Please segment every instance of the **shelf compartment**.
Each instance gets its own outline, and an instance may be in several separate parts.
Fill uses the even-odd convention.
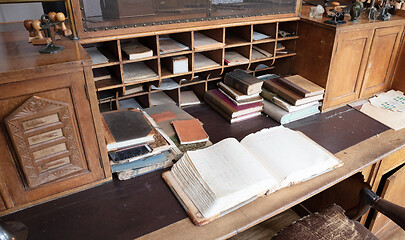
[[[117,41],[108,41],[106,42],[95,43],[89,44],[84,44],[83,46],[88,53],[92,59],[93,63],[93,68],[100,67],[109,66],[119,64],[119,59],[118,46]]]
[[[254,44],[252,47],[251,62],[255,62],[267,60],[274,58],[274,54],[276,46],[276,43],[274,42],[270,42],[266,43]]]
[[[135,39],[126,39],[120,40],[120,43],[122,55],[122,61],[125,62],[131,62],[142,61],[157,58],[157,37],[155,36],[151,36],[147,37],[143,37]],[[152,51],[152,56],[149,56],[143,57],[140,55],[140,57],[136,56],[137,51],[135,48],[133,59],[131,60],[128,54],[125,50],[127,48],[132,45],[139,46],[144,46]],[[136,48],[141,50],[140,51],[145,51],[148,49],[144,49],[140,47]],[[147,53],[143,53],[143,55],[148,55]]]
[[[230,27],[225,29],[225,38],[226,48],[230,47],[241,46],[249,45],[251,41],[252,30],[251,25],[246,25],[248,26]]]
[[[191,73],[192,65],[192,57],[191,53],[186,55],[182,55],[169,57],[165,57],[160,59],[161,67],[161,77],[164,78],[169,78],[184,75],[190,74]],[[180,58],[184,58],[187,59],[187,71],[179,71],[175,73],[174,74],[175,66],[173,65],[177,64],[182,61]],[[185,64],[185,60],[183,63]]]
[[[180,55],[182,54],[191,53],[192,45],[191,32],[185,32],[183,33],[178,33],[166,35],[162,35],[158,36],[159,44],[158,43],[159,54],[165,57],[168,56]]]
[[[264,24],[261,24],[253,25],[252,42],[255,43],[259,43],[272,42],[276,40],[277,30],[277,23],[268,23]],[[255,32],[257,32],[266,35],[270,37],[264,39],[258,40],[254,40],[254,38]]]
[[[298,32],[298,22],[296,21],[292,21],[290,22],[279,22],[278,30],[277,39],[289,38],[296,37]],[[293,34],[289,36],[282,36],[280,35],[280,31],[284,31]]]
[[[140,83],[151,81],[159,79],[159,74],[158,59],[153,59],[155,60],[149,60],[142,62],[129,63],[123,64],[123,70],[122,77],[123,75],[123,80],[125,84]]]
[[[251,51],[251,46],[241,46],[243,47],[238,47],[230,48],[225,50],[224,61],[225,67],[239,66],[242,65],[249,64],[249,62]]]
[[[278,42],[277,48],[276,51],[276,56],[274,57],[278,58],[283,57],[294,56],[296,55],[295,51],[296,45],[296,40],[290,40],[288,41]],[[283,47],[284,48],[279,48],[279,45],[282,45]]]
[[[194,41],[193,46],[193,50],[196,52],[207,51],[212,50],[221,49],[225,46],[224,41],[224,31],[223,27],[218,29],[214,29],[204,30],[194,32],[193,39]],[[210,39],[203,39],[207,37]]]
[[[220,49],[219,50],[215,50],[196,53],[194,55],[194,60],[193,71],[195,72],[199,72],[221,68],[222,68],[223,62],[223,51],[224,50]]]

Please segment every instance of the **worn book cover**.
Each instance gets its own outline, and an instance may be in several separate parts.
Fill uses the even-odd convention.
[[[198,119],[194,118],[195,119],[185,120],[177,120],[172,122],[174,128],[179,139],[181,144],[188,144],[202,142],[208,141],[209,137],[207,133],[205,131],[201,123]]]
[[[259,102],[243,105],[238,106],[236,105],[227,97],[221,92],[217,89],[212,89],[214,90],[210,90],[205,93],[205,99],[209,100],[210,101],[223,111],[232,118],[233,118],[244,115],[254,112],[259,112],[261,111],[263,107],[263,103]]]
[[[262,103],[264,103],[264,107],[263,112],[273,119],[280,123],[281,124],[285,124],[314,115],[315,114],[320,113],[319,106],[317,105],[312,105],[302,109],[293,112],[289,112],[283,109],[276,105],[272,102],[266,100]]]
[[[223,82],[219,82],[218,85],[221,90],[222,90],[235,100],[238,101],[242,101],[254,99],[258,97],[259,97],[259,93],[248,95],[244,94],[233,88],[227,85]]]
[[[294,91],[281,84],[278,80],[279,79],[268,79],[263,82],[263,87],[279,96],[288,102],[292,105],[296,106],[315,101],[318,101],[323,99],[323,95],[318,95],[307,97],[303,97],[298,94]]]
[[[244,94],[250,95],[253,94],[260,93],[263,82],[257,78],[251,75],[240,69],[237,69],[233,71],[226,74],[224,78],[224,83],[233,88],[234,88]]]
[[[283,78],[279,78],[279,82],[294,91],[300,95],[304,97],[307,97],[322,94],[324,93],[325,89],[314,83],[303,77],[299,75],[295,75]]]
[[[153,127],[149,123],[141,111],[136,109],[125,109],[114,111],[106,112],[102,114],[105,123],[106,131],[107,150],[109,151],[123,148],[136,145],[150,141],[154,141]]]

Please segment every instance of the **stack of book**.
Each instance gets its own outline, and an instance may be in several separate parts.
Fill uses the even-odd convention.
[[[285,124],[291,122],[319,113],[319,107],[321,104],[320,102],[323,98],[324,90],[325,89],[298,75],[293,76],[268,79],[264,80],[261,96],[265,98],[264,105],[264,113],[280,123]]]
[[[171,143],[167,141],[164,135],[154,127],[154,122],[148,115],[140,110],[134,109],[127,109],[103,113],[106,143],[110,159],[111,168],[112,172],[117,174],[119,180],[125,180],[149,172],[167,167],[172,165],[173,155]]]
[[[205,102],[231,123],[238,122],[255,117],[260,115],[263,108],[262,98],[259,96],[263,82],[262,81],[240,69],[237,69],[225,75],[224,82],[218,83],[219,89],[215,89],[207,91],[204,96]]]

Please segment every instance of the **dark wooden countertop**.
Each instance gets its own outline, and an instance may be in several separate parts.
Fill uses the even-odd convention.
[[[343,167],[324,175],[320,178],[279,191],[267,197],[258,200],[203,227],[196,227],[189,220],[184,210],[161,178],[162,171],[156,172],[125,181],[116,180],[91,189],[36,206],[2,217],[6,221],[16,220],[25,223],[29,229],[29,239],[65,239],[131,239],[143,236],[148,239],[189,239],[194,237],[209,239],[230,236],[272,216],[304,200],[356,172],[361,167],[375,160],[379,157],[404,143],[405,139],[391,145],[391,150],[381,145],[382,149],[367,152],[370,156],[348,163]],[[362,144],[365,140],[387,132],[388,128],[359,112],[348,107],[344,107],[330,112],[316,115],[297,122],[292,123],[287,126],[301,131],[332,152],[343,155],[342,150],[348,149],[349,156],[355,156],[350,147]],[[185,108],[187,112],[201,120],[212,141],[216,142],[226,137],[234,136],[239,140],[248,134],[264,128],[279,125],[264,115],[247,121],[231,125],[205,104]]]

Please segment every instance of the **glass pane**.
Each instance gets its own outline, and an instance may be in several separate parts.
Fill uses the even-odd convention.
[[[217,17],[232,18],[242,16],[250,16],[270,14],[295,13],[296,0],[79,0],[82,7],[83,26],[87,31],[104,30],[118,28],[169,24],[178,22],[199,21],[204,21],[212,17]]]

